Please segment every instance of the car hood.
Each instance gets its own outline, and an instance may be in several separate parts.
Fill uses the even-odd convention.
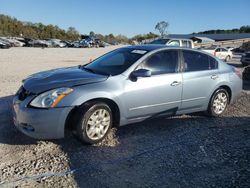
[[[30,76],[23,81],[23,87],[30,92],[36,94],[52,89],[63,87],[69,87],[93,83],[104,81],[108,78],[108,76],[96,74],[87,71],[78,67],[67,67],[69,68],[52,69],[54,70],[45,71],[34,74]]]

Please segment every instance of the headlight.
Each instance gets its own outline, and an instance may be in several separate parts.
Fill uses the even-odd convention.
[[[57,104],[66,96],[70,94],[73,90],[74,89],[68,88],[59,88],[57,89],[51,90],[43,93],[39,95],[31,101],[30,106],[41,108],[52,108],[56,107]]]

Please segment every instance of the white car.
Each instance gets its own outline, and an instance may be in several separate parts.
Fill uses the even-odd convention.
[[[150,44],[162,44],[168,46],[179,47],[194,48],[194,44],[192,40],[190,39],[169,38],[162,38],[155,40],[149,43]]]
[[[64,42],[58,39],[51,39],[46,42],[50,45],[48,46],[54,47],[58,47],[62,48],[66,46],[67,44]]]
[[[233,55],[232,51],[229,50],[225,48],[221,47],[212,47],[203,49],[202,50],[208,53],[212,54],[218,58],[225,61],[226,62],[230,60],[231,58],[232,60]]]

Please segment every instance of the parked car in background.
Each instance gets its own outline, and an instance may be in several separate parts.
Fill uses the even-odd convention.
[[[167,46],[182,47],[190,48],[194,48],[194,44],[192,40],[188,39],[182,39],[164,38],[162,39],[158,39],[151,42],[148,44],[162,44]]]
[[[35,40],[31,39],[28,43],[28,46],[31,47],[49,47],[50,44],[45,40]]]
[[[226,49],[229,49],[227,50],[231,51],[236,48],[232,47],[226,47]]]
[[[66,41],[61,41],[63,42],[67,45],[63,47],[70,47],[70,48],[74,47],[74,44],[72,42]]]
[[[48,42],[47,43],[49,47],[58,47],[62,48],[68,46],[66,45],[68,44],[63,41],[59,39],[50,39],[46,41]]]
[[[243,66],[249,66],[250,64],[250,51],[248,52],[247,52],[243,54],[242,54],[241,58],[241,62]]]
[[[239,48],[235,48],[231,51],[235,54],[239,54],[241,55],[246,51],[243,49]]]
[[[93,42],[91,40],[81,39],[83,40],[79,41],[79,47],[82,48],[89,48],[93,46]]]
[[[95,39],[94,42],[95,43],[95,47],[99,48],[97,47],[103,47],[104,48],[106,46],[104,42],[99,39]]]
[[[3,49],[7,49],[11,47],[11,44],[8,43],[3,41],[0,39],[0,48]]]
[[[1,40],[8,43],[13,47],[20,47],[24,46],[25,43],[19,41],[12,37],[1,37]]]
[[[233,54],[232,51],[229,50],[225,48],[221,47],[211,46],[213,47],[207,48],[203,48],[202,50],[213,55],[218,58],[225,61],[226,62],[227,62],[231,59],[233,58]]]
[[[228,105],[233,102],[242,89],[242,85],[241,72],[237,69],[210,55],[201,51],[186,48],[174,47],[167,47],[163,45],[144,45],[142,46],[130,46],[114,50],[100,57],[86,65],[52,70],[38,73],[30,76],[25,80],[13,99],[14,117],[13,117],[16,127],[25,134],[38,139],[52,139],[64,137],[65,128],[71,128],[83,142],[93,144],[99,142],[105,138],[112,126],[119,126],[133,123],[161,116],[170,116],[201,111],[203,111],[212,116],[219,116],[224,113]]]

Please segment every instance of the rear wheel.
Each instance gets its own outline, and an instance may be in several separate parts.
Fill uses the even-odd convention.
[[[221,88],[221,89],[216,90],[211,99],[207,110],[209,115],[214,116],[218,116],[222,115],[225,111],[229,102],[229,97],[228,92],[224,89]]]
[[[105,138],[112,126],[112,112],[108,105],[104,103],[96,102],[91,102],[91,103],[84,105],[79,112],[79,118],[76,129],[76,133],[78,137],[79,138],[84,142],[90,144],[94,144],[99,142]]]

